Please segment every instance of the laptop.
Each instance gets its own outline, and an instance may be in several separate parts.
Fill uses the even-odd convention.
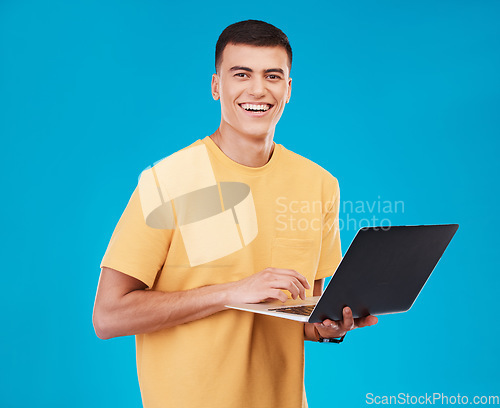
[[[273,316],[304,322],[316,323],[327,319],[342,320],[342,309],[348,305],[352,310],[354,318],[404,312],[410,309],[458,228],[458,224],[441,225],[400,226],[382,227],[366,227],[359,230],[322,295],[304,299],[290,299],[284,303],[277,301],[254,304],[239,304],[225,305],[228,308]]]

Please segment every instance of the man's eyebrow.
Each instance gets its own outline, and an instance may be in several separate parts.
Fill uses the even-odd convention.
[[[238,71],[240,70],[248,72],[254,72],[251,68],[242,66],[234,66],[230,68],[230,71]],[[264,73],[269,73],[276,72],[281,74],[284,75],[284,70],[280,68],[272,68],[264,70]]]
[[[254,71],[250,68],[242,66],[234,66],[230,68],[230,71],[236,71],[241,70],[249,72],[253,72]]]
[[[284,75],[284,70],[280,68],[270,68],[272,69],[268,69],[263,72],[268,73],[273,72],[282,73],[280,74]]]

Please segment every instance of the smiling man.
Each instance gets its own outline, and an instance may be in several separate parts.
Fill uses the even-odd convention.
[[[228,43],[224,46],[224,51],[216,57],[216,67],[217,73],[212,76],[212,92],[214,99],[221,99],[221,120],[220,127],[212,137],[222,151],[239,163],[252,167],[259,167],[268,162],[274,148],[273,139],[275,128],[283,112],[285,105],[289,101],[291,92],[291,79],[289,75],[291,60],[291,48]],[[226,148],[220,145],[227,141]]]
[[[314,325],[229,309],[224,306],[233,303],[254,303],[322,294],[324,278],[332,275],[341,259],[338,223],[339,193],[337,180],[325,170],[273,141],[275,128],[291,95],[291,77],[292,51],[287,38],[281,30],[262,21],[248,20],[226,27],[216,45],[216,72],[212,78],[212,95],[221,105],[221,122],[216,132],[165,158],[144,172],[114,232],[102,262],[93,318],[97,335],[103,339],[136,334],[138,375],[144,407],[302,407],[307,406],[304,389],[304,340],[342,339],[348,330],[377,323],[376,316],[353,320],[350,309],[345,308],[342,321],[326,321]],[[293,220],[297,202],[312,203],[295,225],[284,220]]]

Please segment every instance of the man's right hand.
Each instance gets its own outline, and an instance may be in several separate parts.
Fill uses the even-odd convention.
[[[304,300],[306,296],[305,291],[311,287],[304,276],[293,270],[287,269],[267,268],[242,280],[231,283],[228,293],[228,300],[229,304],[244,303],[257,303],[269,300],[278,300],[285,302],[288,298],[283,290],[290,292],[292,299],[300,298]]]

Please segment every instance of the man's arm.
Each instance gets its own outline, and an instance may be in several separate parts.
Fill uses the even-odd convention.
[[[304,340],[317,341],[318,337],[315,331],[315,326],[322,338],[335,338],[344,336],[347,332],[356,328],[364,327],[373,325],[378,322],[378,318],[375,316],[368,316],[361,318],[353,319],[352,312],[349,307],[345,307],[343,311],[343,321],[333,321],[328,319],[320,323],[304,323]],[[324,284],[324,279],[315,280],[314,284],[313,295],[318,296],[322,295]]]
[[[305,290],[310,288],[306,278],[293,270],[269,268],[239,281],[196,288],[191,290],[174,292],[162,292],[148,289],[143,282],[113,269],[104,267],[101,273],[94,307],[93,322],[97,336],[103,339],[121,336],[147,333],[156,331],[203,318],[223,310],[225,305],[231,303],[257,303],[265,300],[276,299],[286,301],[287,297],[283,290],[289,291],[294,299],[298,297],[305,298]]]
[[[304,323],[304,336],[305,340],[316,341],[317,337],[314,330],[314,325],[311,323]],[[324,286],[324,279],[314,280],[313,296],[321,296]]]

